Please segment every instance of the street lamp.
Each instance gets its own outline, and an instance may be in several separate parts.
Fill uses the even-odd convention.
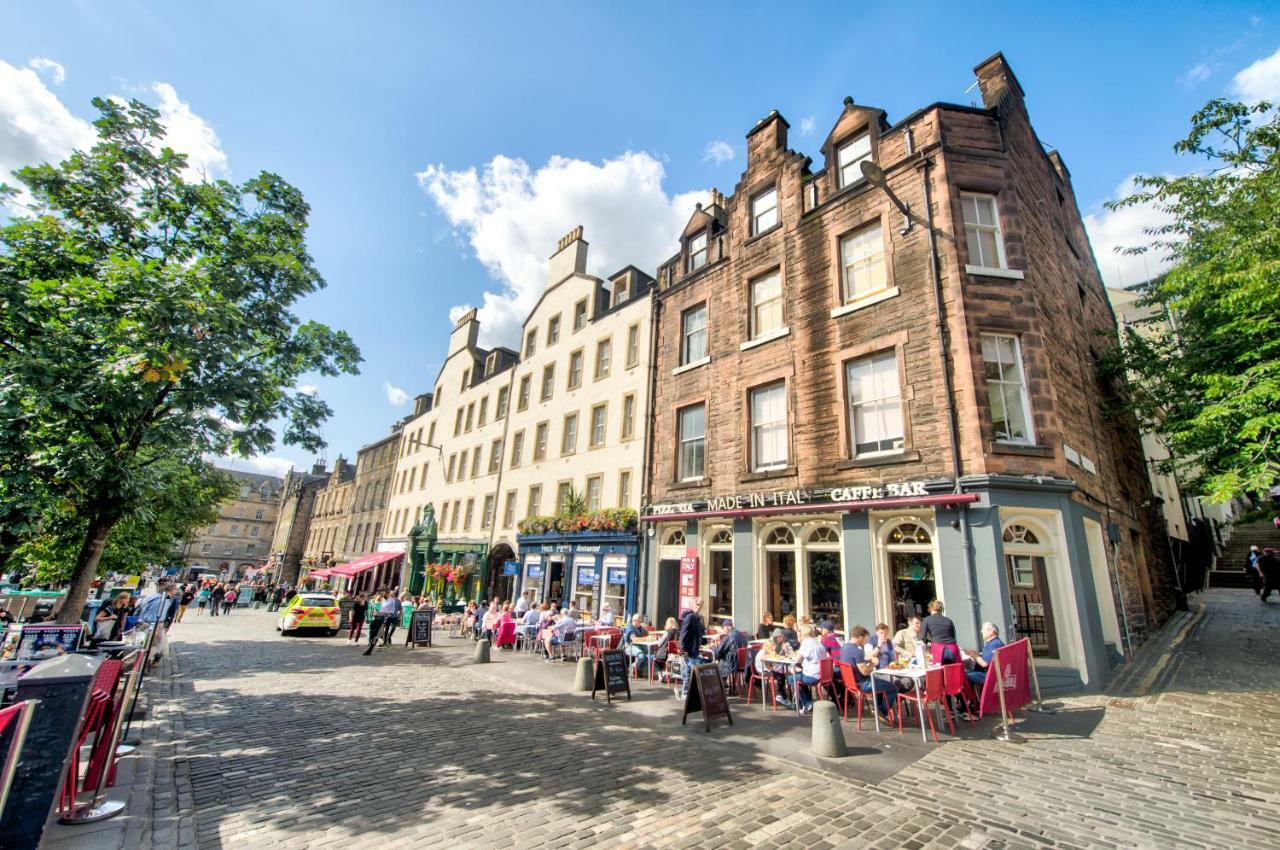
[[[900,232],[903,236],[910,232],[912,225],[909,206],[898,197],[889,186],[883,168],[869,160],[864,160],[860,166],[861,172],[870,184],[879,188],[885,193],[905,218]]]

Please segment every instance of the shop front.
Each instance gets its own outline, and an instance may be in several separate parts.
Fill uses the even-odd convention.
[[[636,579],[638,536],[634,533],[584,531],[577,533],[551,533],[519,535],[517,539],[518,553],[513,565],[518,581],[516,595],[529,591],[534,604],[551,601],[564,606],[571,604],[596,618],[607,601],[617,616],[624,616],[639,609],[636,600]]]
[[[838,630],[887,623],[893,630],[926,613],[931,600],[943,601],[964,646],[977,647],[981,622],[994,621],[1003,636],[1030,637],[1038,660],[1085,685],[1105,679],[1110,657],[1121,643],[1100,517],[1070,496],[1075,487],[1069,480],[986,477],[963,480],[960,492],[951,481],[913,481],[865,487],[834,487],[729,495],[696,501],[650,505],[645,512],[650,595],[644,607],[659,622],[678,613],[690,598],[702,597],[708,618],[731,616],[739,627],[754,631],[766,611],[777,621],[788,615],[834,621]]]

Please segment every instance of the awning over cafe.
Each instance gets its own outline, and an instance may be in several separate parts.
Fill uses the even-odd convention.
[[[837,500],[797,499],[792,504],[784,500],[764,506],[755,505],[747,506],[740,500],[718,504],[708,501],[663,506],[639,518],[644,522],[652,522],[709,517],[743,517],[791,513],[811,513],[823,511],[854,511],[887,508],[952,505],[976,502],[981,497],[976,493],[946,493],[872,499]]]
[[[331,574],[331,570],[327,569],[315,569],[309,571],[307,575],[308,578],[328,578]]]
[[[392,560],[403,557],[403,552],[379,552],[356,559],[347,563],[333,567],[330,571],[333,575],[351,577],[364,572]]]

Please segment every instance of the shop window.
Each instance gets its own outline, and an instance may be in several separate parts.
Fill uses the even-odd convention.
[[[597,602],[599,578],[595,564],[593,559],[592,561],[580,561],[575,564],[575,572],[573,596],[579,610],[589,613],[594,617],[598,614]]]
[[[627,568],[624,560],[614,561],[606,560],[604,566],[605,571],[603,601],[609,604],[616,616],[622,616],[626,610],[625,600],[626,592]]]
[[[937,597],[931,534],[920,523],[903,521],[895,525],[885,537],[890,584],[892,623],[895,629],[903,628],[911,616],[926,616],[929,602]]]
[[[852,185],[863,178],[861,167],[862,161],[871,161],[871,149],[869,132],[863,132],[850,139],[839,147],[837,151],[837,165],[839,177],[839,187],[843,188]]]

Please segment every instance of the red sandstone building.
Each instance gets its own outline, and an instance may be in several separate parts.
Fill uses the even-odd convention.
[[[1030,638],[1050,685],[1101,688],[1114,658],[1167,616],[1176,599],[1134,421],[1105,414],[1109,388],[1101,384],[1094,365],[1114,321],[1062,157],[1045,150],[1030,123],[1021,86],[999,53],[975,68],[984,107],[932,104],[898,121],[848,98],[814,160],[788,147],[788,124],[775,110],[747,134],[747,167],[731,196],[717,194],[689,220],[676,255],[660,267],[655,298],[655,372],[646,507],[648,554],[642,589],[655,616],[671,615],[692,595],[751,630],[765,611],[898,627],[935,597],[944,601],[965,645],[977,646],[980,622]]]

